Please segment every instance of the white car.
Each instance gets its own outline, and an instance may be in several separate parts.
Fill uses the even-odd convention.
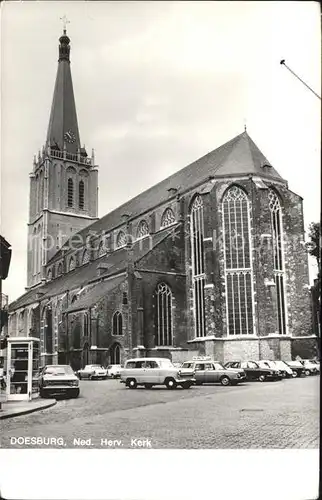
[[[92,364],[94,365],[87,365],[82,369],[81,369],[76,372],[79,379],[90,379],[88,380],[97,379],[106,379],[107,377],[107,370],[100,365],[96,364]]]
[[[319,371],[317,365],[309,360],[305,359],[300,361],[302,364],[304,368],[304,374],[308,376],[311,375],[315,375],[319,373]]]
[[[115,365],[109,365],[107,368],[107,375],[112,378],[115,378],[120,377],[121,369],[122,369],[121,365],[117,364]]]
[[[188,389],[196,382],[194,370],[190,369],[180,368],[175,368],[170,360],[166,358],[148,358],[136,358],[127,360],[124,367],[121,371],[121,382],[131,389],[135,389],[138,385],[142,385],[147,389],[149,389],[156,385],[164,385],[169,389],[176,389],[179,385],[184,389]]]

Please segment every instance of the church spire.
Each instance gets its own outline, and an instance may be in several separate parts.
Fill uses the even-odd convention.
[[[47,135],[47,145],[55,149],[63,151],[65,146],[68,153],[76,154],[81,148],[75,103],[70,65],[70,39],[67,34],[66,29],[66,24],[67,20],[65,18],[63,33],[59,39],[59,52],[58,67],[50,117]]]

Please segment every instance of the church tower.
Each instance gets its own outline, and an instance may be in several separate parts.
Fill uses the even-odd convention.
[[[59,52],[58,67],[51,110],[47,135],[46,144],[34,159],[33,170],[30,176],[30,199],[28,235],[27,288],[34,286],[45,280],[45,266],[57,251],[71,236],[90,224],[97,219],[98,205],[98,190],[97,186],[98,168],[95,164],[94,153],[88,157],[85,147],[81,147],[70,65],[70,41],[65,28],[59,40]]]

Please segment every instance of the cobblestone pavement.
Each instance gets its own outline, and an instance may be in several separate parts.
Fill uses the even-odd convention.
[[[76,446],[98,448],[186,448],[190,449],[259,448],[319,448],[319,377],[311,377],[263,383],[258,382],[246,383],[236,387],[223,387],[215,384],[172,391],[159,387],[149,390],[142,388],[134,390],[127,389],[117,380],[95,381],[81,381],[81,396],[77,399],[59,400],[53,408],[32,414],[2,421],[1,448],[54,448],[61,447],[72,448]],[[24,443],[19,445],[13,438],[21,437],[55,438],[57,442],[32,444]],[[74,439],[84,439],[86,443],[74,442]]]

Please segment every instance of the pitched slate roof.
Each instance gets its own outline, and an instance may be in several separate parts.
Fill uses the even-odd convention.
[[[125,279],[125,275],[119,276],[100,282],[91,288],[88,292],[81,296],[79,300],[72,304],[65,312],[72,312],[90,308],[94,305],[101,299],[123,282]]]
[[[55,296],[62,294],[67,291],[74,290],[78,288],[107,277],[125,271],[128,263],[128,249],[124,247],[108,254],[75,269],[43,285],[41,285],[30,290],[9,305],[9,312],[24,307],[29,304]],[[152,245],[147,248],[138,241],[134,243],[132,248],[133,254],[132,258],[134,263],[139,261],[143,257],[153,250],[157,245],[172,233],[179,224],[178,224],[157,233],[153,235],[152,241]],[[109,268],[98,277],[98,266],[102,263],[107,264]],[[41,298],[38,298],[41,292]]]
[[[244,132],[228,142],[148,189],[101,218],[97,221],[83,229],[78,233],[80,241],[85,241],[86,235],[90,232],[98,234],[103,231],[110,231],[122,224],[122,215],[129,214],[131,219],[137,217],[143,212],[165,202],[169,199],[168,189],[176,188],[181,192],[188,190],[200,183],[205,182],[210,176],[219,177],[225,176],[255,174],[270,179],[275,179],[285,182],[273,167],[263,168],[263,165],[271,165],[246,132]],[[50,262],[54,261],[62,255],[59,249]],[[64,244],[68,246],[68,241]]]

